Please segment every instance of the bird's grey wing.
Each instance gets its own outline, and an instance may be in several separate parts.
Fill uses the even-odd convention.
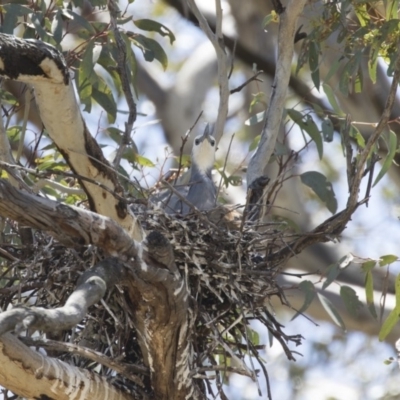
[[[189,189],[188,195],[186,197],[188,201],[200,210],[204,211],[212,209],[216,206],[216,188],[212,180],[208,178],[197,184],[193,184]]]
[[[150,199],[153,203],[158,204],[169,214],[176,213],[180,213],[186,215],[188,212],[189,207],[180,200],[178,196],[167,189],[151,197]],[[175,188],[182,196],[186,198],[188,194],[189,188],[187,187],[180,187],[179,189]]]

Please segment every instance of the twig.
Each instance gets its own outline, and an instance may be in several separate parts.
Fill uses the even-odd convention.
[[[167,188],[173,192],[179,199],[180,200],[190,207],[199,218],[213,228],[222,234],[226,235],[226,232],[224,232],[217,226],[212,222],[205,216],[191,203],[183,196],[179,192],[179,191],[174,188],[170,183],[162,179],[162,183],[167,186]]]
[[[121,196],[111,189],[99,182],[93,179],[85,177],[75,173],[66,172],[58,170],[49,169],[45,171],[39,171],[34,169],[23,167],[24,166],[15,165],[0,161],[0,167],[4,168],[7,172],[11,173],[14,169],[18,170],[22,170],[40,178],[43,178],[50,175],[58,175],[72,178],[77,179],[91,183],[100,187],[111,194],[117,199],[124,202],[128,202],[125,198]]]
[[[227,164],[228,159],[230,152],[231,147],[235,134],[232,134],[230,142],[228,148],[224,163],[223,169],[221,174],[221,178],[219,184],[217,192],[217,198],[218,198],[222,185],[223,179],[223,175],[225,172]]]
[[[370,192],[372,187],[372,182],[374,174],[374,169],[376,164],[380,159],[380,158],[377,154],[373,153],[371,156],[370,163],[370,165],[368,169],[369,174],[368,175],[368,180],[367,185],[366,192],[364,197],[367,199],[365,203],[367,208],[368,206],[368,201],[370,196]]]
[[[264,72],[260,70],[261,71],[258,71],[251,77],[245,81],[245,82],[234,89],[230,90],[230,94],[237,93],[235,92],[239,92],[252,81],[263,82],[261,79],[258,79],[258,76],[262,74]]]
[[[69,343],[46,339],[42,339],[27,337],[20,337],[18,338],[25,344],[29,346],[42,347],[48,350],[59,352],[64,352],[74,354],[86,358],[113,370],[140,385],[143,386],[143,382],[137,377],[134,374],[150,375],[148,369],[140,365],[124,363],[115,361],[115,360],[105,356],[103,354],[88,348]]]
[[[174,183],[174,185],[176,184],[181,170],[182,164],[183,153],[184,147],[192,131],[201,117],[203,113],[203,111],[201,111],[198,116],[194,123],[189,129],[186,133],[184,137],[182,139],[182,143],[180,148],[180,152],[178,169]]]

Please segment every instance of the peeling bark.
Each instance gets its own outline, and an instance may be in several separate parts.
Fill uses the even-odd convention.
[[[116,193],[122,195],[123,191],[115,171],[105,158],[99,146],[88,130],[81,114],[75,95],[73,84],[63,56],[60,52],[50,45],[36,40],[24,40],[0,33],[0,76],[33,85],[35,92],[35,98],[40,112],[41,118],[50,136],[73,171],[78,175],[92,179],[106,186]],[[122,202],[105,190],[93,183],[82,180],[81,183],[87,195],[91,210],[111,218],[117,222],[136,240],[141,241],[143,237],[142,229],[128,209],[127,204]]]
[[[278,56],[276,72],[273,85],[273,88],[265,122],[257,149],[249,163],[247,171],[247,182],[248,186],[252,184],[254,180],[264,175],[266,167],[274,150],[282,121],[283,111],[291,72],[291,68],[294,51],[294,40],[296,29],[296,22],[305,5],[306,0],[291,0],[280,15],[280,21],[278,37]]]
[[[98,270],[86,272],[81,279],[76,290],[63,308],[51,310],[43,310],[31,308],[16,309],[0,314],[0,333],[14,329],[40,329],[45,331],[54,330],[58,322],[60,329],[65,329],[79,322],[86,313],[86,309],[103,296],[106,287],[118,281],[126,287],[127,299],[139,338],[139,342],[147,365],[150,370],[153,391],[156,399],[197,399],[202,397],[190,373],[192,349],[189,338],[193,319],[189,306],[189,297],[186,286],[175,264],[172,246],[162,235],[155,232],[150,233],[143,243],[134,242],[121,227],[110,219],[91,212],[38,197],[14,188],[6,180],[0,180],[0,215],[36,228],[49,231],[68,246],[76,246],[78,242],[82,244],[94,244],[100,246],[108,253],[126,261],[128,268],[124,270],[118,263],[113,266],[111,275],[101,274],[102,279],[107,278],[107,284],[101,281]],[[0,376],[2,370],[0,362]]]
[[[0,215],[17,221],[31,227],[49,232],[62,243],[68,246],[72,246],[92,244],[98,245],[110,255],[115,256],[123,254],[127,257],[132,257],[136,255],[138,250],[138,243],[133,241],[129,235],[115,222],[109,218],[97,214],[77,207],[67,205],[32,195],[12,187],[8,181],[0,179]]]
[[[63,400],[77,399],[116,400],[134,400],[135,397],[116,388],[103,377],[89,371],[74,367],[62,361],[44,356],[24,345],[16,338],[10,334],[4,334],[0,340],[0,384],[20,396],[28,398]]]

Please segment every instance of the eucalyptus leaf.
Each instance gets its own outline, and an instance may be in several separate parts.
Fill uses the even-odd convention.
[[[312,189],[316,194],[326,205],[329,211],[333,214],[337,211],[337,201],[333,189],[332,185],[326,178],[322,173],[315,171],[311,171],[301,174],[300,176],[302,183],[306,185]]]

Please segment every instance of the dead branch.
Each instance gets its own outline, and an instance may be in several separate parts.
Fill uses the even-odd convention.
[[[77,207],[67,205],[32,195],[23,191],[13,188],[7,180],[1,179],[0,184],[0,216],[9,218],[34,228],[49,232],[61,242],[70,247],[81,245],[94,244],[101,247],[107,254],[120,257],[124,254],[126,258],[133,257],[138,253],[139,244],[131,239],[127,232],[111,219]]]
[[[71,353],[88,359],[97,363],[105,366],[117,372],[128,379],[132,380],[141,385],[143,384],[140,380],[136,380],[134,374],[149,375],[148,369],[140,365],[122,363],[108,357],[92,349],[65,342],[60,342],[45,338],[35,338],[19,336],[18,339],[28,346],[45,348],[43,349],[63,353]]]
[[[63,307],[52,309],[47,309],[35,307],[19,307],[0,313],[0,336],[7,332],[14,331],[18,333],[22,331],[28,330],[32,332],[37,330],[45,332],[56,332],[69,329],[75,327],[86,315],[88,308],[99,301],[104,295],[107,289],[114,285],[114,284],[123,280],[126,274],[123,266],[116,258],[110,258],[99,263],[94,267],[85,272],[79,280],[76,288]]]

